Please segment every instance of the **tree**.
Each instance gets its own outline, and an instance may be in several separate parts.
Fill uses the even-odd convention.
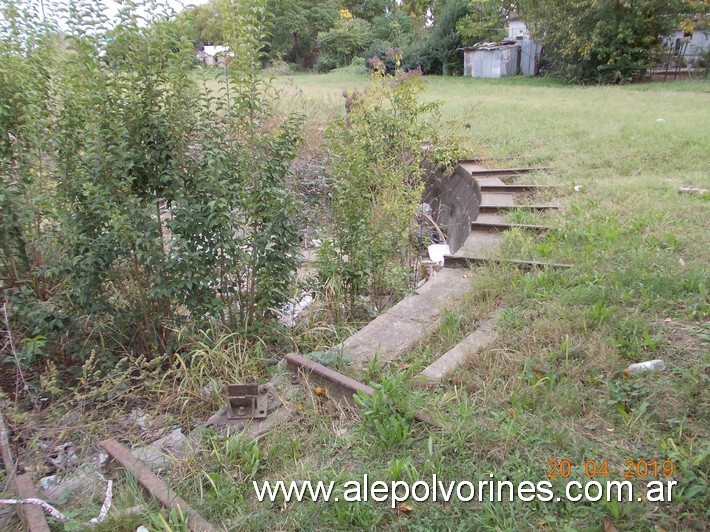
[[[188,7],[178,15],[179,22],[184,22],[190,39],[198,48],[205,45],[218,45],[224,43],[224,38],[223,25],[219,15],[220,9],[224,8],[226,0],[210,0],[208,4]]]
[[[506,36],[507,14],[506,10],[499,0],[471,0],[469,4],[469,9],[470,13],[457,21],[456,28],[463,42],[474,44],[478,42],[491,42],[500,40]]]
[[[409,68],[415,68],[420,67],[425,74],[461,74],[463,70],[463,54],[458,50],[461,45],[461,37],[457,30],[457,22],[470,14],[469,0],[443,0],[436,4],[433,14],[433,25],[427,34],[405,54],[404,65]]]
[[[401,7],[404,11],[414,18],[424,21],[430,9],[432,8],[433,4],[432,0],[402,0]]]
[[[271,34],[269,41],[270,54],[272,59],[281,58],[290,62],[296,63],[306,68],[312,68],[318,56],[318,49],[317,38],[319,33],[326,32],[332,28],[338,19],[339,13],[339,0],[268,0],[268,6],[271,16],[269,23],[269,27]]]
[[[621,82],[631,80],[637,71],[648,68],[651,64],[655,50],[660,46],[663,37],[672,30],[678,16],[684,10],[681,0],[638,0],[634,1],[610,0],[579,0],[572,2],[565,0],[524,0],[518,3],[520,14],[529,26],[535,39],[545,45],[545,53],[554,72],[567,79],[582,82]]]
[[[393,12],[397,4],[396,0],[345,0],[342,5],[356,17],[372,22],[376,18],[387,14]]]
[[[353,58],[364,52],[370,46],[372,39],[371,23],[355,17],[347,14],[341,14],[341,17],[329,31],[319,33],[318,38],[318,44],[324,57],[322,63],[336,67],[348,66]]]

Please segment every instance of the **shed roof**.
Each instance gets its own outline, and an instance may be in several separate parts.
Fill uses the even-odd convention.
[[[230,50],[229,46],[224,46],[219,45],[215,46],[204,46],[202,50],[205,54],[213,57],[220,54],[230,54]]]
[[[481,50],[488,51],[493,50],[504,49],[518,45],[516,41],[510,40],[503,40],[505,41],[486,43],[478,43],[472,46],[468,46],[463,48],[464,51],[477,51]]]

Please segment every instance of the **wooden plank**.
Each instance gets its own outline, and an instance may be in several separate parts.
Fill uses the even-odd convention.
[[[17,505],[23,512],[27,527],[28,532],[51,532],[43,511],[39,506],[30,504],[24,505]],[[31,478],[29,474],[22,474],[14,477],[14,482],[17,494],[19,499],[31,499],[29,498],[39,499]]]
[[[188,517],[187,524],[190,529],[196,532],[216,532],[215,528],[209,523],[193,508],[166,485],[163,480],[153,473],[144,462],[136,457],[123,445],[114,439],[103,440],[99,445],[129,473],[136,478],[141,485],[164,506],[171,509],[181,509]]]
[[[370,396],[374,393],[374,389],[367,385],[349,377],[341,374],[325,366],[294,353],[291,353],[284,356],[288,366],[292,371],[303,374],[305,377],[314,378],[321,384],[333,391],[333,385],[336,389],[335,396],[344,400],[350,404],[354,404],[352,398],[358,391]],[[413,412],[414,419],[432,426],[436,428],[440,428],[439,424],[435,422],[431,416],[424,412]]]

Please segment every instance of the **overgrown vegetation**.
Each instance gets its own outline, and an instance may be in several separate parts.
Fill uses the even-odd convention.
[[[287,399],[290,412],[283,427],[257,439],[205,430],[199,437],[201,451],[163,473],[172,487],[213,523],[232,529],[313,527],[327,529],[518,529],[522,528],[701,529],[708,523],[708,288],[707,195],[680,195],[680,184],[707,188],[708,84],[701,82],[619,87],[573,87],[550,79],[482,81],[411,76],[364,78],[347,72],[276,80],[280,103],[261,74],[263,2],[223,4],[230,46],[241,51],[225,70],[191,71],[192,43],[180,21],[169,22],[165,5],[148,1],[149,26],[137,21],[133,3],[125,6],[120,27],[110,29],[93,2],[75,2],[66,43],[30,4],[5,1],[0,56],[2,286],[15,347],[4,341],[2,385],[14,403],[2,403],[22,462],[36,479],[51,473],[72,474],[71,464],[59,469],[46,463],[47,450],[71,441],[81,454],[92,455],[96,441],[114,435],[140,445],[152,440],[125,413],[136,407],[188,432],[221,406],[220,387],[227,381],[267,380],[274,372],[275,345],[254,338],[278,333],[288,348],[330,348],[342,339],[342,330],[315,311],[304,326],[286,334],[274,325],[275,310],[291,291],[300,225],[293,177],[287,171],[302,135],[313,149],[329,124],[330,175],[322,146],[303,160],[316,160],[319,209],[330,191],[334,201],[332,243],[325,245],[323,274],[349,303],[362,293],[385,297],[407,282],[404,235],[416,206],[422,142],[447,133],[429,113],[456,120],[471,153],[492,157],[501,166],[550,165],[533,179],[566,187],[548,197],[569,208],[556,215],[514,214],[510,221],[552,225],[546,236],[508,232],[501,256],[574,264],[570,270],[525,272],[502,266],[484,266],[471,272],[471,290],[461,307],[446,309],[439,329],[408,354],[383,368],[375,362],[362,378],[377,390],[372,397],[357,397],[361,410],[345,410],[320,391],[301,386]],[[581,466],[586,459],[608,460],[611,479],[622,480],[625,460],[672,459],[678,484],[673,503],[410,503],[396,511],[376,503],[257,503],[251,480],[377,480],[483,480],[490,474],[516,482],[545,479],[547,460],[565,457],[575,465],[572,479],[586,481]],[[415,388],[412,377],[470,332],[499,305],[505,306],[494,343],[436,389]],[[185,515],[160,509],[133,480],[117,481],[113,509],[99,530],[186,529]],[[664,358],[669,370],[625,379],[620,372],[629,362]],[[96,515],[102,495],[66,504],[77,523]],[[413,408],[429,413],[444,426],[435,430],[412,420]],[[350,113],[331,125],[332,115],[342,111],[342,91],[347,90]],[[424,17],[420,2],[406,2],[407,16]],[[373,238],[353,241],[349,229]],[[343,360],[336,360],[339,371],[352,372]],[[306,122],[290,111],[306,109]],[[138,514],[120,513],[139,504]]]
[[[8,313],[17,337],[32,339],[20,352],[25,365],[49,355],[59,368],[70,368],[95,351],[109,368],[115,354],[134,353],[152,356],[176,352],[175,331],[182,327],[220,323],[222,327],[251,331],[260,322],[273,321],[275,309],[289,298],[299,258],[298,207],[286,175],[300,138],[300,118],[295,113],[284,117],[273,114],[272,95],[260,72],[264,4],[231,3],[222,13],[225,38],[239,53],[225,70],[205,73],[201,82],[193,71],[194,49],[167,4],[151,1],[140,5],[146,13],[139,17],[136,3],[125,4],[113,29],[100,6],[93,2],[74,2],[64,23],[68,30],[61,41],[48,16],[44,21],[29,6],[13,2],[4,5],[2,102],[3,138],[3,274]]]
[[[422,195],[425,155],[436,162],[451,168],[456,150],[438,148],[437,130],[427,119],[427,115],[436,109],[436,104],[421,105],[418,100],[423,87],[419,72],[397,71],[396,76],[386,76],[384,63],[375,69],[373,86],[361,91],[345,92],[347,115],[336,123],[328,133],[331,161],[333,200],[333,219],[332,236],[320,250],[320,274],[326,284],[335,290],[352,309],[360,296],[369,294],[375,307],[381,307],[394,296],[403,292],[419,279],[412,278],[412,265],[416,260],[416,251],[412,247],[410,236],[411,228]],[[423,149],[425,142],[433,140],[432,150],[426,155]]]
[[[663,38],[674,30],[684,6],[682,1],[651,0],[632,2],[620,2],[601,0],[593,0],[579,3],[544,1],[521,2],[521,11],[536,37],[546,45],[546,58],[550,61],[552,71],[569,80],[587,82],[617,82],[628,81],[652,65],[655,50],[659,49]]]
[[[641,76],[644,71],[667,60],[660,51],[673,31],[681,29],[687,34],[706,29],[708,11],[707,2],[692,0],[625,2],[605,0],[589,0],[584,2],[479,0],[336,1],[271,0],[266,4],[274,17],[267,40],[265,60],[277,64],[284,60],[299,69],[305,68],[325,72],[348,66],[354,60],[378,58],[387,64],[389,72],[394,72],[394,63],[386,52],[397,49],[403,57],[403,65],[410,69],[420,68],[424,74],[462,75],[463,69],[463,47],[486,42],[496,42],[507,37],[508,18],[519,15],[531,30],[536,41],[544,45],[543,64],[544,72],[575,82],[609,83],[626,82]],[[190,37],[197,46],[221,43],[218,20],[225,0],[211,0],[208,4],[189,8],[180,17],[188,24]]]

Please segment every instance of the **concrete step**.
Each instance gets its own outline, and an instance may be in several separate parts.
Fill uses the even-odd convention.
[[[464,339],[421,372],[415,379],[418,384],[426,386],[436,385],[451,374],[459,367],[476,356],[489,344],[493,337],[493,331],[499,320],[502,309],[500,308],[495,310],[491,317],[487,320],[482,322],[475,331]]]
[[[499,232],[493,232],[485,230],[472,230],[465,242],[452,256],[457,257],[466,257],[470,256],[477,257],[489,256],[500,247],[503,241],[503,235]]]
[[[443,269],[424,285],[391,308],[384,312],[337,347],[341,349],[345,359],[350,359],[357,370],[362,371],[374,357],[384,361],[391,361],[418,346],[421,341],[438,327],[443,315],[443,310],[452,306],[467,292],[473,281],[470,275],[465,270]]]

